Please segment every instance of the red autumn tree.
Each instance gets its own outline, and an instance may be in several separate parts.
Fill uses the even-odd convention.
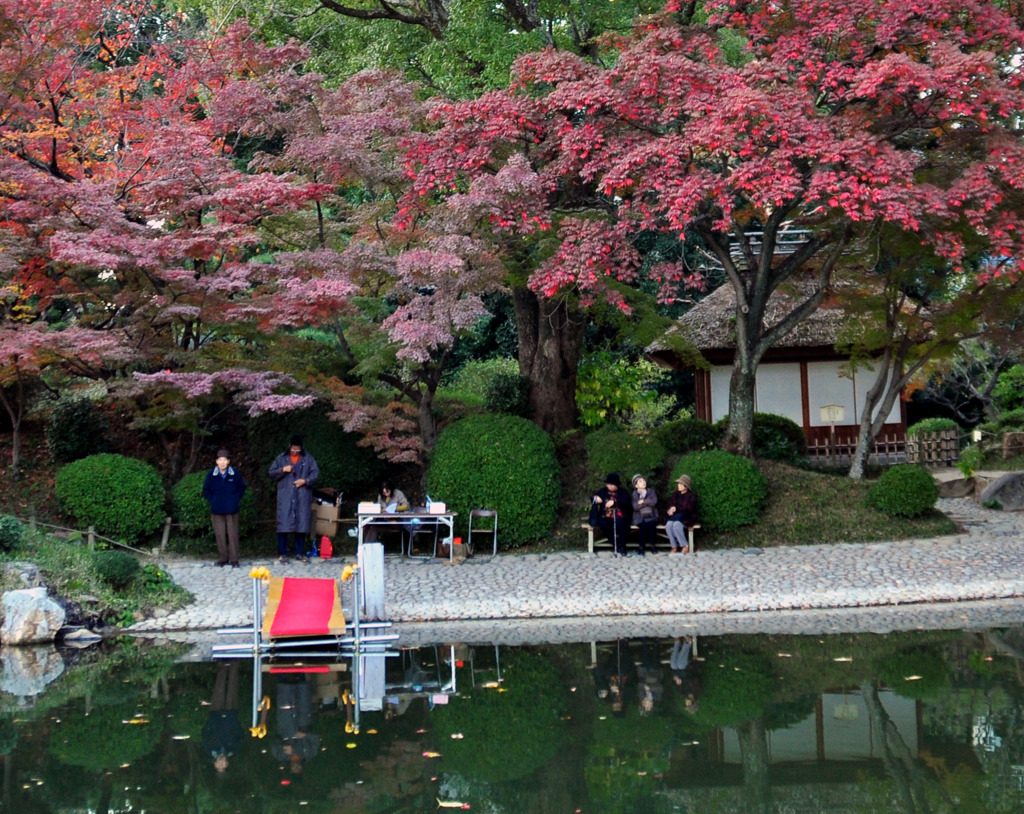
[[[826,294],[835,266],[868,245],[880,225],[908,233],[955,267],[962,261],[964,228],[982,236],[991,255],[1020,257],[1021,233],[1018,199],[1024,161],[1016,129],[1024,99],[1015,60],[1021,51],[1021,31],[996,5],[980,0],[866,0],[838,3],[796,0],[782,7],[770,2],[709,2],[707,22],[698,24],[692,4],[670,3],[661,17],[644,23],[608,69],[562,53],[549,52],[520,59],[513,88],[443,110],[441,131],[417,153],[420,196],[462,189],[492,191],[497,174],[515,166],[536,174],[538,195],[517,197],[502,189],[495,200],[522,204],[506,224],[497,212],[491,222],[502,228],[554,227],[558,234],[529,267],[529,288],[548,298],[576,292],[594,296],[609,278],[629,280],[634,272],[628,240],[642,230],[664,231],[703,243],[736,292],[736,354],[730,390],[730,439],[734,449],[750,454],[755,373],[764,352],[814,310]],[[766,304],[780,284],[809,276],[812,293],[776,322],[766,323]],[[670,287],[700,271],[659,266],[653,272]],[[779,250],[783,233],[799,235],[798,245]],[[563,217],[574,206],[591,214],[584,220]]]
[[[1,27],[0,70],[4,115],[0,122],[0,273],[7,306],[6,330],[27,332],[36,322],[59,322],[101,336],[113,331],[134,349],[141,369],[217,372],[237,366],[242,381],[251,365],[266,363],[266,351],[256,344],[262,335],[311,313],[326,313],[351,291],[337,265],[276,239],[271,228],[315,200],[325,190],[300,178],[238,166],[235,154],[241,87],[283,84],[302,89],[296,66],[305,54],[292,46],[273,49],[258,47],[242,25],[205,44],[188,40],[151,3],[28,3],[0,0]],[[194,408],[164,409],[165,429],[187,430],[181,416]],[[164,388],[161,400],[188,391]],[[190,465],[178,454],[174,466]]]

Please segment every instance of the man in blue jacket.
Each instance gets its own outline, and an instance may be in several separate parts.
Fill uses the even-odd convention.
[[[241,499],[247,487],[241,474],[230,465],[230,452],[225,449],[219,449],[217,454],[215,467],[206,476],[203,487],[203,494],[210,505],[212,526],[214,531],[218,552],[217,566],[224,566],[229,564],[233,567],[239,567],[239,513]]]

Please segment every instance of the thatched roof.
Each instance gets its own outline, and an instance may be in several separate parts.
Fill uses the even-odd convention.
[[[703,352],[727,351],[731,353],[735,347],[735,294],[732,286],[726,283],[699,302],[670,328],[665,337],[655,341],[647,349],[647,355],[659,362],[677,366],[678,362],[671,359],[674,336],[685,340]],[[826,299],[819,308],[794,328],[788,335],[775,345],[776,348],[833,348],[840,330],[847,316],[834,300]],[[799,285],[788,285],[772,294],[766,310],[765,322],[769,327],[788,314],[801,299],[809,294],[809,288]]]

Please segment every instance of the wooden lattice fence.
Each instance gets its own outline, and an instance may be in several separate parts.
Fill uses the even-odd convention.
[[[845,466],[851,464],[857,445],[856,435],[842,435],[832,439],[823,437],[809,439],[807,454],[812,464],[840,466]],[[907,451],[907,441],[899,434],[882,433],[876,438],[870,457],[871,463],[884,466],[907,462]]]
[[[949,429],[938,432],[918,435],[907,439],[907,457],[909,462],[931,467],[942,466],[954,466],[959,460],[959,432],[955,429]]]

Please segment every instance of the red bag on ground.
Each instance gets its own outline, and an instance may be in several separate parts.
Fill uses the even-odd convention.
[[[325,534],[321,539],[319,549],[319,556],[322,558],[332,558],[332,541]]]

